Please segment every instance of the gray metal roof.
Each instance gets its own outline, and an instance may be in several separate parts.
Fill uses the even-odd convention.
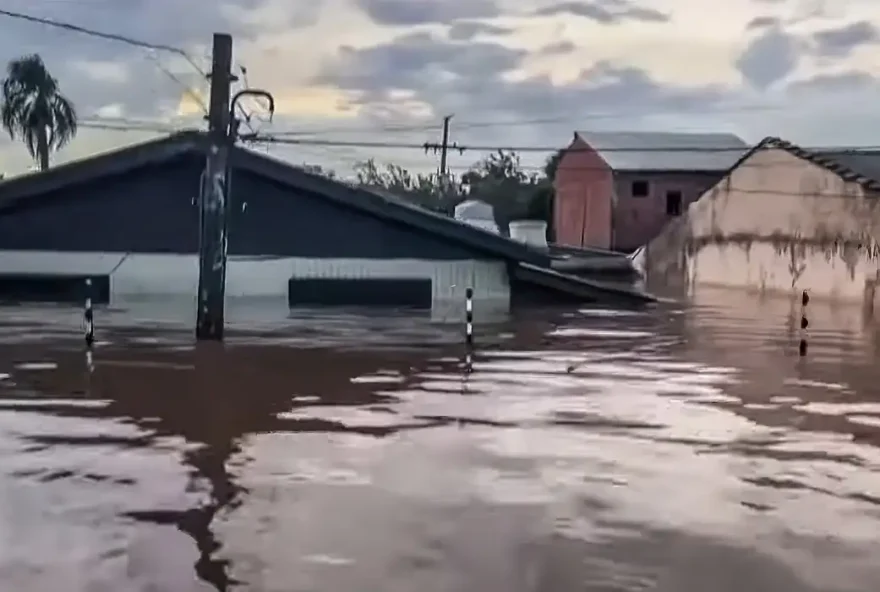
[[[599,132],[577,131],[576,135],[598,152],[611,168],[618,171],[726,171],[737,162],[750,147],[740,138],[730,133],[679,133],[657,132]]]
[[[301,192],[434,236],[459,243],[464,246],[505,259],[549,266],[549,256],[515,241],[493,234],[406,202],[401,199],[350,186],[309,172],[272,157],[235,145],[229,155],[230,165],[236,170],[245,170],[290,188],[295,192]],[[54,167],[44,171],[0,181],[0,216],[35,200],[52,198],[54,192],[62,190],[66,199],[79,199],[82,195],[75,189],[78,184],[98,180],[114,175],[122,175],[143,167],[166,163],[180,157],[204,158],[208,137],[204,132],[186,131]]]
[[[830,171],[849,183],[857,183],[870,192],[880,192],[880,150],[874,149],[850,150],[828,150],[811,148],[807,149],[773,136],[765,138],[745,154],[735,166],[745,161],[753,154],[761,150],[772,149],[784,150],[797,157]]]
[[[880,150],[862,150],[860,151],[840,151],[818,152],[820,156],[831,160],[861,176],[880,184]]]

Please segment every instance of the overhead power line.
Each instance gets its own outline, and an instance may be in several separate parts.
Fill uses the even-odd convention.
[[[150,56],[151,59],[155,67],[167,77],[171,80],[176,83],[184,89],[184,93],[200,107],[204,115],[208,115],[208,106],[204,100],[195,89],[185,83],[176,75],[160,63],[158,58],[154,56]]]
[[[614,112],[532,118],[500,120],[462,120],[456,125],[456,129],[462,131],[501,127],[514,127],[560,125],[564,125],[571,129],[588,129],[587,122],[677,115],[681,114],[665,110],[645,110],[637,112]],[[342,134],[379,133],[438,132],[442,130],[442,124],[435,121],[426,121],[421,123],[397,123],[387,122],[370,126],[341,126],[310,129],[304,128],[293,130],[273,130],[273,137],[292,136],[297,137],[319,135]],[[784,107],[768,105],[756,105],[754,106],[732,106],[724,108],[715,108],[699,112],[698,115],[713,115],[776,111],[782,110]],[[689,116],[694,114],[690,111]]]
[[[88,129],[95,129],[109,131],[113,131],[130,132],[134,131],[147,132],[152,132],[166,134],[181,131],[181,128],[177,128],[170,126],[152,125],[130,125],[107,123],[87,122],[78,122],[78,127]]]
[[[516,119],[504,121],[499,120],[493,121],[462,121],[457,124],[457,129],[477,129],[497,127],[507,127],[558,124],[566,124],[575,129],[582,127],[582,123],[586,121],[612,120],[625,118],[627,119],[659,116],[676,115],[676,113],[665,110],[655,110],[657,111],[622,112],[592,113],[588,115],[572,117],[571,115],[566,116],[546,117],[531,119]],[[743,106],[718,109],[710,109],[696,113],[700,115],[712,115],[757,112],[778,111],[783,107],[773,106],[759,106]]]
[[[163,44],[156,44],[119,34],[96,30],[69,23],[22,13],[0,9],[0,16],[4,16],[25,21],[70,31],[85,35],[122,43],[132,46],[155,51],[163,51],[177,55],[182,58],[202,76],[207,78],[207,74],[186,51],[180,48]],[[182,87],[186,95],[196,102],[207,115],[207,106],[197,91],[184,83],[173,73],[162,65],[155,58],[154,64],[163,74]]]
[[[241,136],[241,140],[251,142],[311,146],[374,148],[438,151],[442,149],[442,144],[428,142],[421,143],[403,142],[330,140],[306,138],[287,138],[270,135],[251,134]],[[744,153],[749,147],[738,146],[722,147],[690,146],[642,146],[602,148],[600,152],[677,153]],[[594,151],[594,148],[568,148],[556,146],[515,146],[493,145],[464,145],[450,144],[449,149],[455,152],[487,152],[550,153],[562,150],[567,153],[588,152]],[[828,147],[805,147],[805,150],[820,152],[856,153],[861,151],[880,150],[880,146],[832,146]]]
[[[206,75],[202,68],[195,62],[187,52],[180,48],[163,44],[156,44],[119,34],[100,31],[61,21],[0,9],[0,15],[8,17],[71,31],[90,36],[123,43],[131,46],[158,51],[164,51],[178,55],[187,61],[198,71]]]

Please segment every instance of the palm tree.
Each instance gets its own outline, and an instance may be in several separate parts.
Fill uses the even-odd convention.
[[[23,140],[30,154],[39,164],[42,171],[49,169],[49,153],[63,148],[77,133],[77,115],[73,104],[60,93],[57,80],[49,73],[39,55],[33,54],[10,61],[7,67],[7,76],[2,83],[2,104],[0,108],[0,123],[13,140],[19,138]]]

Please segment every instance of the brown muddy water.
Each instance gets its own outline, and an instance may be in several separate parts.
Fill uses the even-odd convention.
[[[223,590],[314,592],[719,591],[875,591],[880,578],[880,339],[857,313],[811,305],[810,354],[798,359],[796,312],[786,303],[715,292],[686,307],[667,305],[646,314],[593,309],[542,312],[480,329],[473,372],[463,371],[460,327],[435,325],[407,315],[302,315],[247,335],[239,326],[226,345],[193,348],[188,328],[137,323],[123,312],[97,312],[98,344],[89,370],[75,310],[7,308],[0,315],[0,589],[35,591],[170,591]]]

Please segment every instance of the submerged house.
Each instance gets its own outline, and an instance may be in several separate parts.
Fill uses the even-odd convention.
[[[742,157],[716,185],[704,194],[687,212],[645,247],[644,263],[649,282],[684,285],[690,289],[706,286],[737,288],[756,293],[796,295],[804,290],[821,299],[874,306],[878,298],[877,284],[880,279],[880,151],[811,151],[777,138],[767,138]]]
[[[554,183],[556,193],[553,216],[557,244],[571,247],[587,247],[631,251],[653,239],[670,220],[676,218],[707,189],[715,184],[748,149],[748,145],[735,135],[722,133],[602,132],[578,131],[560,160]]]
[[[522,301],[619,299],[646,300],[644,296],[625,290],[614,290],[554,272],[547,254],[491,233],[389,197],[332,180],[235,145],[230,152],[231,208],[228,241],[227,298],[252,297],[281,306],[370,305],[413,307],[435,310],[463,307],[465,288],[473,287],[475,306],[506,310]],[[98,302],[125,306],[146,297],[181,297],[188,302],[194,301],[198,279],[199,191],[207,140],[201,132],[184,132],[0,183],[0,298],[7,300],[62,300],[82,297],[83,278],[90,277],[98,288]]]

